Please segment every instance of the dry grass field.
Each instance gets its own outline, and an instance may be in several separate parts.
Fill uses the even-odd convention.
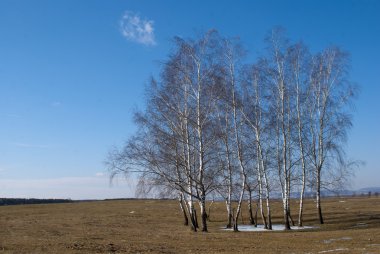
[[[209,233],[192,233],[189,228],[182,225],[182,218],[176,201],[147,200],[104,201],[61,204],[6,206],[0,207],[0,253],[380,253],[380,198],[356,197],[358,198],[329,198],[323,200],[325,212],[325,224],[316,229],[300,231],[278,232],[240,232],[236,233],[221,230],[225,223],[225,208],[223,203],[214,203],[211,210],[209,226]],[[312,200],[308,200],[305,213],[305,225],[318,226]],[[274,215],[274,223],[281,223],[281,214],[280,203],[276,202],[273,207]],[[243,210],[243,221],[247,222],[247,211]],[[295,204],[293,204],[293,216],[296,217]]]

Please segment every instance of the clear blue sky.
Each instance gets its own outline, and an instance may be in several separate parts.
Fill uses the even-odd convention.
[[[103,162],[109,149],[122,144],[134,131],[132,116],[134,108],[144,108],[144,88],[151,75],[157,74],[160,60],[165,60],[171,46],[170,40],[174,36],[190,37],[212,28],[218,29],[225,36],[239,36],[250,51],[251,57],[263,49],[263,37],[274,26],[280,25],[286,28],[290,38],[303,41],[315,51],[332,44],[338,45],[350,52],[352,62],[351,79],[361,85],[361,91],[354,114],[354,121],[346,151],[350,157],[365,161],[366,165],[357,172],[353,188],[380,186],[380,32],[380,0],[334,1],[177,1],[173,0],[161,1],[125,1],[67,0],[43,1],[0,0],[0,197],[46,197],[99,198],[133,196],[131,184],[120,181],[110,189]]]

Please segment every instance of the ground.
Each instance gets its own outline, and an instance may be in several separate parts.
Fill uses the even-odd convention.
[[[182,224],[183,220],[177,202],[168,200],[135,200],[103,201],[60,204],[4,206],[0,208],[0,253],[380,253],[380,198],[372,197],[361,197],[349,198],[330,198],[324,199],[322,204],[325,212],[325,225],[319,225],[312,200],[306,200],[305,219],[305,225],[319,227],[302,231],[250,232],[233,232],[221,230],[225,223],[226,212],[223,202],[213,204],[210,211],[209,233],[199,232],[195,233]],[[281,213],[280,202],[273,203],[274,223],[281,223],[282,218]],[[297,201],[292,202],[294,220],[297,216]],[[247,210],[243,210],[243,217],[241,223],[248,224]]]

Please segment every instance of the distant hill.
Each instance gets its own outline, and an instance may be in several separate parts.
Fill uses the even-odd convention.
[[[365,188],[362,188],[356,191],[362,193],[366,193],[370,192],[374,193],[378,192],[376,193],[380,193],[380,187],[369,187]]]
[[[0,198],[0,206],[13,205],[41,204],[66,203],[83,202],[100,201],[98,200],[82,200],[60,199],[38,199],[32,198],[28,199],[22,198]],[[344,196],[362,196],[366,195],[376,196],[380,195],[380,187],[368,187],[355,190],[326,191],[328,190],[321,191],[321,196],[325,197]],[[116,198],[114,199],[104,199],[104,201],[129,200],[137,200],[142,199],[151,200],[155,198]],[[270,195],[275,199],[281,199],[281,192],[274,192]],[[305,198],[312,198],[315,196],[315,192],[305,192]],[[296,199],[299,198],[300,192],[293,192],[291,197]],[[222,198],[214,198],[215,201],[222,201]],[[171,200],[171,198],[162,198],[159,200]]]
[[[348,196],[355,196],[374,195],[376,196],[380,195],[380,187],[365,187],[367,188],[363,188],[356,190],[335,190],[337,191],[323,190],[321,192],[321,196],[324,197]],[[305,197],[307,198],[311,198],[315,197],[315,192],[313,191],[306,191],[305,193]],[[291,197],[296,199],[299,198],[300,194],[299,192],[293,192],[292,194],[291,192]],[[271,197],[277,198],[281,198],[281,193],[279,192],[275,192],[277,193],[272,193]]]
[[[363,188],[356,190],[342,190],[334,192],[332,191],[322,191],[322,196],[354,196],[361,195],[359,196],[368,195],[376,195],[376,196],[380,194],[380,187],[365,187],[367,188]]]

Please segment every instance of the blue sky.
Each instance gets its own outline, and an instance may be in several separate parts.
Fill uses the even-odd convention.
[[[351,1],[177,1],[123,1],[69,0],[42,1],[0,0],[0,197],[40,197],[103,198],[133,196],[133,182],[119,181],[110,188],[103,162],[109,149],[122,144],[135,130],[132,120],[133,110],[144,106],[144,88],[150,76],[158,73],[161,63],[169,53],[173,36],[191,37],[212,28],[218,29],[225,36],[239,36],[248,49],[251,59],[264,48],[263,39],[270,29],[279,25],[287,29],[288,36],[294,40],[302,40],[313,50],[318,50],[332,44],[340,46],[351,53],[352,66],[350,79],[360,84],[361,90],[354,114],[354,126],[351,131],[346,150],[349,157],[367,162],[357,173],[353,184],[354,188],[380,185],[380,133],[380,75],[380,1],[373,0]]]

